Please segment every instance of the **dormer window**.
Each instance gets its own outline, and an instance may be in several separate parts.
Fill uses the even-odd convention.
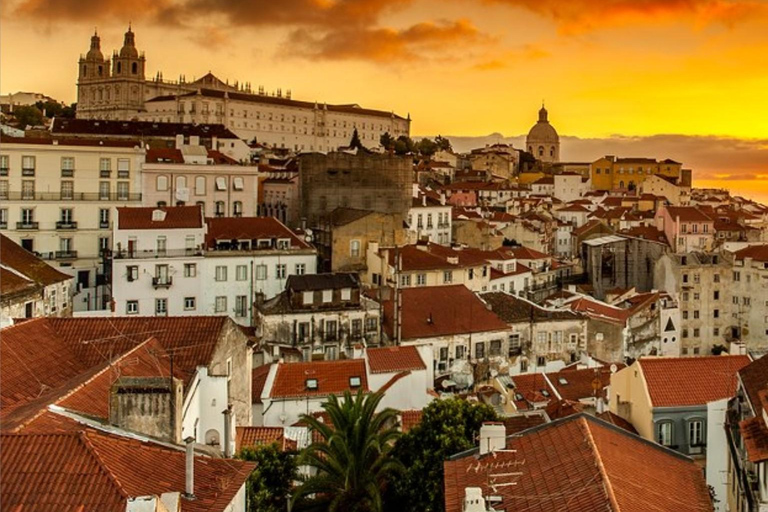
[[[568,382],[566,378],[560,377],[558,380],[559,384],[562,385],[568,385]]]
[[[278,239],[277,242],[277,248],[282,250],[286,250],[290,248],[290,240],[288,239]]]
[[[349,378],[349,384],[351,388],[357,388],[361,386],[361,377],[357,376],[353,376]]]
[[[318,388],[318,383],[317,379],[307,379],[305,382],[307,391],[308,390],[317,390]]]
[[[259,239],[258,242],[258,248],[261,249],[268,249],[272,246],[272,241],[269,239]]]
[[[161,222],[165,220],[166,216],[166,212],[162,210],[158,209],[152,211],[152,221],[154,221]]]
[[[307,292],[303,292],[303,304],[306,305],[312,305],[314,302],[314,292],[310,291],[305,291]]]
[[[322,294],[323,298],[323,303],[331,303],[333,298],[333,290],[323,290]]]
[[[351,300],[351,289],[349,288],[345,288],[341,290],[341,299],[345,301],[347,301]]]

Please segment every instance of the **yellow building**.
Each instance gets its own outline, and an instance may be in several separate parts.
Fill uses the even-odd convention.
[[[614,156],[606,156],[590,164],[592,190],[628,191],[634,191],[642,184],[647,177],[656,175],[673,178],[680,178],[682,164],[669,159],[660,161],[650,158],[618,158]]]

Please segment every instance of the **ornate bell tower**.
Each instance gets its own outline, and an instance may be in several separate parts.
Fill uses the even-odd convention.
[[[96,30],[91,38],[90,48],[86,55],[81,57],[79,61],[78,81],[77,85],[78,107],[77,112],[79,117],[87,118],[96,117],[92,115],[101,106],[98,91],[108,82],[110,75],[109,61],[105,59],[101,51],[100,44],[100,38]],[[102,97],[101,101],[103,101],[103,92]]]

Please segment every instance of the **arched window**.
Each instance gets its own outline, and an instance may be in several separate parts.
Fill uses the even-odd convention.
[[[550,157],[554,157],[554,153],[555,153],[554,147],[553,147],[551,148],[550,149]]]
[[[619,188],[623,189],[625,185],[624,181],[620,181],[619,186]]]
[[[204,217],[205,215],[205,202],[204,201],[200,201],[196,202],[196,204],[201,210]]]
[[[215,206],[215,216],[218,217],[223,217],[225,213],[225,205],[224,201],[216,201]]]
[[[132,74],[137,74],[137,63],[133,62],[135,63],[132,63]]]
[[[656,440],[660,445],[669,447],[674,445],[674,425],[672,421],[661,421],[656,424],[655,428],[656,432]]]
[[[168,189],[168,180],[167,176],[162,175],[158,175],[156,181],[156,187],[157,191],[167,191]]]
[[[237,217],[241,217],[243,212],[243,205],[241,201],[234,201],[233,204],[233,216]]]
[[[186,188],[187,184],[185,176],[178,176],[176,179],[176,188],[179,189]]]
[[[539,157],[545,156],[544,155],[544,147],[539,145],[538,152]]]
[[[117,73],[120,74],[121,74],[122,67],[120,62],[118,62],[117,65]]]
[[[206,195],[206,178],[203,176],[197,176],[195,179],[195,195]]]
[[[83,65],[83,67],[82,71],[83,75],[86,75],[87,73],[87,66],[85,65]]]
[[[103,66],[99,65],[98,68],[98,75],[101,76],[103,75]]]

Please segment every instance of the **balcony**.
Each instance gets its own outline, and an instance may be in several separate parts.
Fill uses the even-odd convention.
[[[60,260],[72,259],[76,259],[77,257],[77,251],[69,250],[67,251],[56,251],[55,254],[55,259]]]
[[[12,191],[2,195],[1,199],[13,201],[23,200],[46,201],[132,201],[136,202],[141,201],[142,193],[132,193],[128,194],[91,192],[80,193],[42,192],[24,192]]]
[[[153,277],[152,280],[153,287],[156,289],[161,288],[170,288],[172,285],[173,279],[169,276],[165,277]]]
[[[110,227],[110,222],[108,221],[100,221],[99,226],[100,229],[109,229]]]
[[[33,168],[29,168],[25,169],[22,169],[22,176],[27,177],[34,177],[35,175],[35,169]]]
[[[77,229],[77,222],[71,221],[57,221],[56,224],[56,229],[59,230],[73,230]]]
[[[0,176],[5,177],[9,175],[9,169],[7,168],[0,168]]]
[[[137,250],[129,251],[124,249],[113,253],[113,259],[142,259],[186,257],[194,257],[203,256],[204,252],[202,249],[193,248],[195,249],[168,249],[159,251],[147,250]]]
[[[100,170],[99,178],[110,178],[111,174],[111,170]]]
[[[28,222],[17,222],[16,225],[16,229],[19,230],[38,230],[39,228],[39,223],[30,221]]]
[[[74,169],[61,169],[61,177],[74,177]]]
[[[6,221],[0,221],[0,229],[7,229],[8,226]]]

